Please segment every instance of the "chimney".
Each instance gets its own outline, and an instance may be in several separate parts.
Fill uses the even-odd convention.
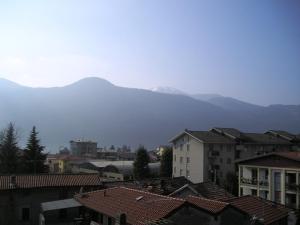
[[[127,223],[127,217],[125,213],[121,213],[117,215],[115,219],[115,225],[126,225]]]
[[[11,175],[10,178],[10,187],[11,187],[15,188],[16,186],[16,176],[15,175]]]

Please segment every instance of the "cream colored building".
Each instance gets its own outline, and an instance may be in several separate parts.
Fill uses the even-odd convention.
[[[254,195],[279,203],[286,205],[291,208],[300,209],[300,187],[299,183],[300,173],[300,152],[282,152],[280,153],[273,153],[242,160],[238,162],[239,172],[239,196],[248,195]]]

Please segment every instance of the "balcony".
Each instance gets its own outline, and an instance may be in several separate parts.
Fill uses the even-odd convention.
[[[246,178],[242,177],[241,180],[241,184],[253,185],[257,185],[257,179],[255,178]]]
[[[286,190],[289,191],[295,192],[299,190],[300,189],[299,185],[296,185],[296,183],[286,183],[285,186]]]

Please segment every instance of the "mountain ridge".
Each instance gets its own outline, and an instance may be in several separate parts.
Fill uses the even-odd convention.
[[[106,80],[94,77],[84,79],[63,87],[55,88],[21,88],[16,90],[0,81],[0,87],[5,85],[5,90],[0,92],[0,107],[5,110],[0,110],[0,129],[4,128],[8,122],[14,122],[22,131],[21,145],[25,144],[28,133],[34,124],[40,132],[42,143],[47,146],[49,150],[56,151],[61,146],[66,146],[70,140],[84,137],[98,141],[100,146],[119,145],[125,144],[134,147],[143,144],[150,149],[162,144],[167,144],[169,138],[186,128],[201,130],[206,130],[216,126],[222,127],[235,127],[244,131],[265,131],[269,129],[281,129],[296,133],[300,133],[300,106],[280,106],[260,107],[249,110],[228,109],[206,101],[198,100],[190,96],[159,93],[149,90],[121,87],[116,86]]]

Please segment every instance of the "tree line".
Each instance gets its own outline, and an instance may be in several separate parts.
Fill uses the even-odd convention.
[[[149,165],[148,165],[150,161],[148,153],[146,149],[142,146],[140,146],[137,150],[136,154],[136,158],[133,165],[134,167],[134,179],[138,180],[142,180],[143,179],[148,178],[151,176],[150,172]],[[173,160],[172,152],[172,148],[170,147],[164,150],[160,161],[161,165],[160,166],[160,176],[163,177],[171,177],[172,175],[172,158]]]
[[[47,156],[44,152],[45,147],[40,144],[40,140],[38,137],[38,133],[34,125],[32,129],[28,138],[26,148],[22,149],[18,147],[18,136],[17,131],[13,123],[9,123],[7,127],[0,132],[0,174],[12,174],[29,173],[27,174],[36,173],[43,173],[47,172],[47,168],[44,164]]]

